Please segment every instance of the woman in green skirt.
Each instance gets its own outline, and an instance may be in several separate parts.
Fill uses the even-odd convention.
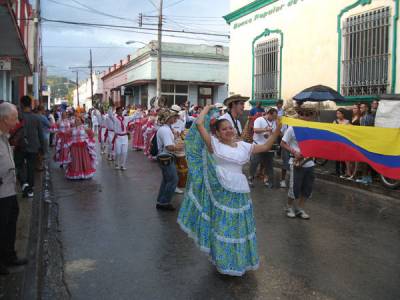
[[[178,223],[187,234],[196,241],[201,250],[209,254],[210,259],[220,273],[235,276],[242,276],[246,271],[258,269],[259,263],[259,258],[257,253],[256,232],[249,186],[246,177],[242,171],[242,167],[249,161],[252,154],[269,151],[280,133],[280,125],[264,145],[250,144],[242,141],[236,142],[234,128],[228,120],[219,120],[215,123],[216,131],[216,136],[210,134],[210,116],[215,111],[212,106],[206,106],[187,135],[185,141],[186,153],[189,169],[185,197],[178,216]]]

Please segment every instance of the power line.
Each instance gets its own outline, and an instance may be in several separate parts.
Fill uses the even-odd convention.
[[[82,11],[82,10],[86,12],[98,15],[105,16],[116,19],[122,20],[126,20],[132,22],[136,21],[135,20],[109,14],[108,14],[92,8],[81,3],[77,1],[73,1],[76,3],[81,6],[76,6],[65,3],[59,2],[55,0],[47,0],[47,1],[63,6],[76,9]]]
[[[85,49],[89,48],[100,49],[112,49],[117,48],[130,49],[130,47],[114,46],[73,46],[55,45],[43,45],[44,48],[58,48],[79,49]]]
[[[164,14],[164,16],[169,17],[179,18],[190,19],[218,19],[223,21],[224,22],[225,22],[222,17],[223,16],[217,17],[213,17],[197,16],[190,16],[174,15],[170,15]]]
[[[91,26],[98,27],[100,26],[103,27],[115,28],[130,29],[146,30],[150,31],[155,31],[159,30],[155,28],[140,27],[134,26],[118,25],[106,24],[96,23],[78,22],[63,20],[58,20],[52,19],[42,18],[43,21],[55,23],[59,23],[73,25]],[[162,29],[163,32],[169,32],[186,34],[199,35],[213,36],[224,37],[228,38],[231,37],[227,34],[208,33],[204,32],[189,31],[181,30],[183,31],[168,29]]]
[[[222,44],[228,44],[229,42],[225,40],[225,41],[220,40],[210,39],[198,37],[194,37],[178,35],[169,34],[165,34],[162,36],[177,38],[187,40],[193,40],[200,41],[217,43]],[[99,26],[92,26],[95,28],[112,31],[124,32],[141,34],[144,35],[149,35],[154,36],[154,33],[134,30],[125,29],[117,28],[111,28]],[[49,26],[51,26],[59,28],[69,28],[66,24],[65,26],[60,24],[61,25],[50,23],[44,23],[44,25]],[[84,28],[88,28],[86,26],[78,25],[76,25]]]
[[[179,0],[175,2],[168,5],[164,6],[164,9],[166,9],[174,6],[186,0]],[[146,13],[151,13],[159,11],[158,10],[157,6],[156,9],[157,10],[153,10],[149,12]]]
[[[100,14],[101,15],[110,17],[123,20],[132,21],[134,20],[130,19],[106,13],[91,7],[80,2],[76,0],[70,0],[77,4],[85,8],[94,13]]]

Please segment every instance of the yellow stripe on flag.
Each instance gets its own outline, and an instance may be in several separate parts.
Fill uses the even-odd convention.
[[[303,127],[324,130],[337,134],[347,139],[356,145],[370,152],[384,155],[399,156],[400,154],[400,128],[384,128],[365,126],[360,126],[344,125],[327,123],[313,122],[285,117],[280,121],[284,124],[295,127]]]

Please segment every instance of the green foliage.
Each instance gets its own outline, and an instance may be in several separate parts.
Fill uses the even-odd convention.
[[[47,79],[47,84],[51,89],[51,97],[52,99],[56,98],[60,98],[67,99],[69,103],[70,101],[72,104],[72,92],[75,87],[75,83],[67,78],[66,77],[54,76],[48,76]]]

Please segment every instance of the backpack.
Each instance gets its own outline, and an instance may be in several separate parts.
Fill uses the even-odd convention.
[[[157,136],[157,132],[156,132],[153,137],[151,141],[150,153],[152,157],[154,157],[158,155],[158,149]]]

